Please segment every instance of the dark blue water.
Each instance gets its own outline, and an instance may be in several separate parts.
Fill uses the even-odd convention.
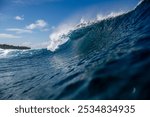
[[[73,31],[69,34],[69,41],[65,44],[60,47],[57,51],[51,52],[45,49],[21,51],[17,50],[0,50],[0,99],[150,99],[150,4],[149,0],[145,0],[134,10],[128,13],[119,16],[114,18],[109,18],[105,20],[94,23],[85,27],[80,28]]]

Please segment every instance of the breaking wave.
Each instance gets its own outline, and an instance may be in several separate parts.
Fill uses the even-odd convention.
[[[73,24],[61,26],[50,35],[50,44],[48,49],[28,50],[24,51],[20,50],[0,50],[0,99],[71,99],[134,99],[150,99],[150,28],[150,0],[144,0],[133,10],[127,13],[116,14],[112,13],[112,15],[104,17],[98,16],[94,21],[86,21],[82,18],[79,24],[71,25]]]
[[[53,52],[59,48],[59,46],[60,46],[67,42],[70,38],[70,36],[72,33],[73,32],[77,30],[79,30],[83,28],[85,28],[91,25],[93,25],[103,20],[104,20],[116,17],[125,13],[122,11],[120,12],[111,12],[110,14],[106,15],[97,14],[97,17],[93,20],[87,21],[83,18],[81,18],[80,23],[76,24],[72,23],[74,24],[65,24],[61,25],[57,28],[56,29],[52,34],[51,33],[49,37],[50,39],[50,43],[48,47],[46,48],[49,50]]]

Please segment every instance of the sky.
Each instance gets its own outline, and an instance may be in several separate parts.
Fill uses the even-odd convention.
[[[61,25],[66,24],[66,25],[72,23],[72,24],[79,23],[81,19],[88,20],[94,19],[95,18],[100,15],[100,16],[104,16],[109,14],[113,12],[117,13],[118,12],[126,12],[131,10],[134,9],[140,0],[0,0],[0,44],[7,44],[25,46],[29,46],[33,48],[45,48],[49,45],[50,41],[50,35],[56,31]],[[64,30],[65,26],[60,30]]]

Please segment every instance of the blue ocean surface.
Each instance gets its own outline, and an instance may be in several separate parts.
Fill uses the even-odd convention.
[[[6,50],[0,49],[0,98],[5,100],[10,99],[42,100],[61,99],[150,99],[150,0],[145,0],[133,10],[127,13],[125,13],[116,17],[112,17],[99,21],[90,24],[85,26],[80,26],[74,30],[73,30],[66,36],[70,39],[66,43],[62,45],[54,52],[44,49],[18,50]]]

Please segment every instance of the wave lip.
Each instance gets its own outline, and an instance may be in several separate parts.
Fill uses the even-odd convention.
[[[59,46],[67,42],[69,39],[66,34],[68,33],[64,34],[66,33],[52,33],[54,34],[50,35],[50,40],[51,38],[50,43],[50,44],[47,48],[47,49],[52,51],[53,53],[57,48],[58,50]]]

